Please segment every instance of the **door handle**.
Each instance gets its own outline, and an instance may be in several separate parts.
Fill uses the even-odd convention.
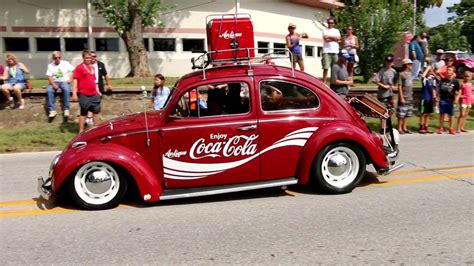
[[[245,126],[237,128],[237,130],[242,131],[251,131],[257,129],[257,125],[252,125],[248,126]]]

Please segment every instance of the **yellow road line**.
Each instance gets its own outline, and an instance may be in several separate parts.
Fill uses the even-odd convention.
[[[37,215],[52,214],[63,213],[74,212],[78,210],[75,210],[62,208],[56,207],[58,208],[42,210],[43,209],[36,209],[20,210],[16,210],[0,211],[0,218],[7,217],[26,216]]]
[[[474,172],[469,172],[467,173],[454,174],[444,175],[436,175],[419,177],[411,178],[404,178],[391,180],[383,181],[380,183],[374,183],[366,185],[367,186],[384,186],[400,184],[404,184],[415,183],[431,181],[443,180],[460,178],[465,177],[474,177]]]
[[[45,203],[44,201],[38,200],[39,201],[31,200],[16,200],[18,201],[14,201],[0,202],[0,207],[18,206],[31,205],[33,205],[39,203]]]
[[[430,168],[423,169],[407,170],[398,170],[391,174],[388,175],[390,176],[396,176],[414,173],[423,172],[435,171],[450,170],[459,169],[470,168],[474,168],[474,165],[464,165],[460,166],[448,167]]]

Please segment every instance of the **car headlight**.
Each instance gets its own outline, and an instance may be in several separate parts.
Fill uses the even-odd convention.
[[[49,174],[48,174],[51,179],[53,177],[54,169],[60,158],[61,154],[57,154],[59,155],[56,155],[52,162],[51,162],[49,170]]]

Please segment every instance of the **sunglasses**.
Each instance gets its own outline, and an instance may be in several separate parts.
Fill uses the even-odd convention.
[[[53,59],[60,59],[62,57],[53,57]]]
[[[96,55],[92,55],[93,59],[94,58],[98,57]]]

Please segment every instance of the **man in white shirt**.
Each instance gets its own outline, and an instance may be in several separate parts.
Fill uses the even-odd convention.
[[[336,23],[334,18],[331,17],[327,19],[328,28],[323,29],[322,33],[324,42],[323,45],[322,61],[323,73],[323,83],[327,83],[327,78],[328,70],[331,69],[332,65],[336,64],[337,60],[337,55],[339,52],[339,43],[341,39],[341,35],[339,30],[334,27]]]
[[[54,51],[52,54],[52,62],[48,66],[46,74],[48,77],[49,84],[47,88],[47,98],[49,114],[49,118],[54,118],[57,114],[56,110],[55,101],[55,93],[57,89],[61,89],[63,97],[63,116],[67,118],[70,114],[69,110],[70,100],[70,78],[74,68],[70,63],[61,59],[61,53],[58,51]]]

